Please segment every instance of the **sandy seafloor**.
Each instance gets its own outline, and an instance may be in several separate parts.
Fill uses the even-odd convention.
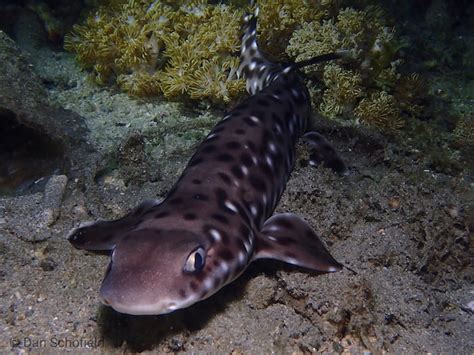
[[[243,276],[207,300],[168,315],[140,317],[122,315],[99,304],[98,291],[109,257],[74,250],[65,238],[69,230],[85,220],[118,218],[145,198],[162,198],[171,187],[200,138],[206,134],[209,122],[220,119],[207,111],[191,112],[178,104],[133,99],[112,89],[94,87],[76,66],[70,54],[44,53],[43,65],[35,64],[39,75],[47,79],[51,102],[83,115],[90,130],[90,141],[100,153],[96,178],[92,184],[83,187],[78,179],[69,179],[57,212],[59,217],[50,228],[51,238],[34,243],[24,234],[35,229],[24,222],[43,208],[44,192],[1,199],[4,216],[0,243],[0,349],[17,353],[88,350],[94,353],[143,351],[158,352],[255,354],[260,353],[382,353],[472,353],[474,349],[472,310],[474,291],[470,278],[467,217],[463,209],[469,198],[470,185],[465,173],[449,175],[431,170],[418,155],[393,140],[355,128],[336,128],[328,124],[319,127],[341,153],[352,171],[349,176],[341,177],[324,168],[296,167],[276,211],[294,212],[306,219],[324,239],[335,258],[353,270],[318,276],[277,263],[262,261],[251,266]],[[145,149],[140,159],[130,159],[119,149],[130,134],[145,138]],[[194,136],[162,130],[165,120],[176,120],[181,127],[194,126]]]

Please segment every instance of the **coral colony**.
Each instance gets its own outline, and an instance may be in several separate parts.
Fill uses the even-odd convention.
[[[65,37],[65,49],[77,53],[77,59],[82,66],[91,70],[97,84],[117,83],[121,89],[135,96],[163,95],[167,98],[184,101],[198,100],[221,106],[236,100],[245,92],[245,82],[237,74],[241,19],[244,12],[249,10],[246,1],[230,1],[226,4],[209,4],[205,1],[185,1],[113,0],[91,11],[82,24],[75,26],[72,32]],[[414,95],[408,94],[424,86],[417,75],[400,75],[399,70],[401,63],[397,53],[404,43],[396,37],[393,27],[389,26],[380,8],[369,6],[362,10],[341,7],[336,1],[262,0],[259,4],[261,15],[259,27],[262,48],[273,59],[296,62],[316,56],[341,50],[350,51],[353,59],[344,63],[324,63],[305,68],[314,106],[326,117],[351,120],[390,131],[404,127],[403,112],[415,117],[421,110]],[[403,92],[396,88],[403,87]]]

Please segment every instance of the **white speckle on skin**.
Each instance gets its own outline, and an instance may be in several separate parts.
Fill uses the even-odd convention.
[[[206,278],[204,281],[204,287],[207,291],[208,290],[212,288],[212,279],[210,278]]]
[[[294,89],[291,89],[291,92],[294,98],[298,98],[299,97],[299,93],[296,89],[292,88]]]
[[[178,305],[174,303],[170,303],[172,304],[169,304],[167,308],[169,311],[173,311],[177,309],[178,307]]]
[[[268,231],[277,231],[281,228],[276,225],[272,225],[265,228]]]
[[[280,124],[277,123],[275,126],[278,133],[281,134],[282,133],[282,129]]]
[[[246,248],[247,253],[250,253],[251,249],[251,244],[248,242],[244,240],[243,242],[244,244],[245,250]]]
[[[247,167],[245,166],[241,166],[241,169],[244,175],[248,175],[249,171]]]
[[[254,165],[255,163],[255,166],[258,162],[258,160],[256,156],[252,156],[252,161]]]
[[[254,205],[253,204],[250,208],[251,212],[254,217],[256,217],[258,212],[257,207]]]
[[[269,145],[269,149],[272,153],[276,153],[277,149],[276,150],[276,145],[272,142],[270,142]]]
[[[209,232],[214,240],[214,241],[218,242],[221,241],[221,234],[215,229],[210,229],[210,231]]]
[[[210,139],[216,136],[216,134],[214,133],[212,133],[208,135],[206,139]]]
[[[252,86],[251,90],[252,94],[255,94],[257,90],[257,85],[259,84],[255,81],[252,82]]]
[[[257,50],[258,48],[256,41],[254,41],[251,45],[252,49],[253,49]]]
[[[328,270],[330,272],[335,272],[339,270],[338,268],[333,267],[329,267]]]
[[[267,205],[268,201],[267,196],[265,195],[262,196],[262,201],[265,206]]]
[[[258,123],[260,122],[260,119],[257,117],[252,115],[252,116],[249,117],[253,122]]]
[[[243,252],[239,252],[238,258],[240,263],[243,264],[245,262],[246,258],[245,254]]]
[[[295,265],[298,265],[297,260],[293,258],[285,258],[284,260],[288,263]]]
[[[249,70],[252,71],[256,68],[256,64],[255,62],[251,62],[249,66]]]
[[[225,200],[225,206],[236,213],[238,212],[238,210],[236,206],[231,202],[227,200],[226,202]]]
[[[273,162],[270,156],[268,155],[266,155],[265,158],[266,161],[269,166],[273,169]]]
[[[226,263],[221,263],[220,268],[223,274],[224,274],[229,271],[229,265]]]
[[[291,69],[291,67],[286,67],[282,72],[285,74],[287,74]]]
[[[271,240],[272,241],[276,242],[278,240],[276,238],[270,235],[266,235],[267,239]]]

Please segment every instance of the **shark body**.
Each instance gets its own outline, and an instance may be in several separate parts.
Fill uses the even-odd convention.
[[[339,172],[345,172],[345,165],[325,139],[316,132],[305,133],[311,116],[310,95],[295,65],[287,65],[270,62],[259,50],[256,39],[256,15],[247,15],[242,41],[240,74],[246,78],[250,96],[227,114],[212,130],[199,146],[177,182],[162,202],[146,201],[119,220],[98,222],[74,229],[67,238],[75,247],[88,250],[106,250],[111,252],[110,262],[100,290],[101,301],[120,312],[134,315],[167,313],[186,307],[210,296],[239,276],[253,260],[264,258],[276,259],[318,272],[336,272],[342,267],[330,254],[307,222],[292,213],[271,215],[283,192],[295,161],[295,145],[301,136],[313,149],[309,160],[312,165],[323,163]]]

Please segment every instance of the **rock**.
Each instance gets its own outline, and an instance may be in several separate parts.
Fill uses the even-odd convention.
[[[50,238],[53,234],[53,230],[50,228],[55,222],[58,217],[64,192],[67,184],[67,178],[64,174],[57,176],[52,176],[48,181],[44,193],[38,193],[10,198],[0,200],[5,206],[5,210],[4,215],[5,223],[0,224],[0,232],[7,230],[11,231],[21,239],[26,241],[33,242],[43,241]]]
[[[68,181],[67,176],[63,175],[55,175],[50,178],[46,186],[44,194],[43,205],[43,209],[44,207],[42,218],[45,225],[49,227],[55,222],[59,214],[59,211],[63,195]]]
[[[74,176],[76,171],[85,169],[86,174],[96,166],[92,163],[95,158],[94,150],[87,141],[88,131],[82,117],[70,111],[54,107],[49,104],[47,93],[24,53],[17,46],[4,32],[0,31],[0,164],[0,194],[4,185],[13,190],[23,185],[32,186],[37,181],[54,173],[67,173]]]

